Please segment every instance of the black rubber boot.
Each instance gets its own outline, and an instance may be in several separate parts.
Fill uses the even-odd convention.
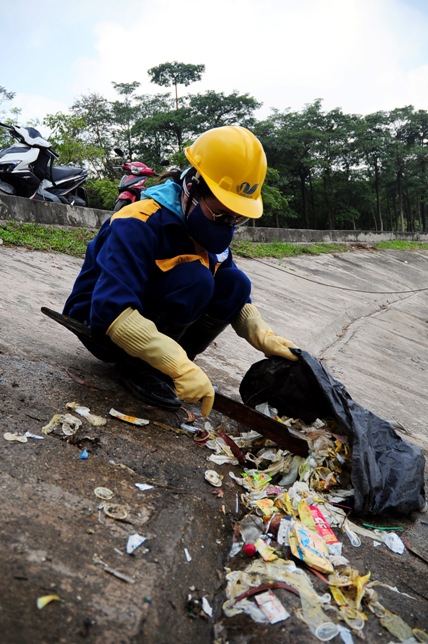
[[[76,320],[45,307],[41,307],[42,312],[75,333],[92,354],[103,361],[115,363],[116,371],[119,380],[137,397],[148,404],[166,410],[175,410],[181,406],[182,402],[175,394],[173,382],[170,378],[141,360],[130,356],[116,345],[106,336],[95,336],[87,326]],[[185,332],[187,326],[170,323],[170,331],[175,333],[178,337]],[[164,326],[163,332],[170,336],[168,330]]]
[[[191,325],[187,331],[183,334],[179,340],[179,344],[184,348],[190,360],[194,360],[195,356],[205,351],[214,340],[230,323],[223,320],[213,318],[207,314],[203,314],[195,323]]]
[[[116,363],[116,372],[120,381],[131,393],[144,402],[158,408],[171,411],[180,408],[183,403],[176,395],[175,393],[172,379],[140,360],[129,358],[120,361]]]
[[[168,336],[174,340],[179,343],[180,339],[186,332],[190,325],[186,324],[178,323],[170,320],[166,320],[163,316],[159,316],[154,319],[158,331]]]

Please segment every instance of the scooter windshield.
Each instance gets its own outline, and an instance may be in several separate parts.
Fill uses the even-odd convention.
[[[51,144],[43,138],[40,132],[36,129],[32,127],[25,127],[13,126],[16,133],[21,140],[29,145],[44,148],[50,148]]]

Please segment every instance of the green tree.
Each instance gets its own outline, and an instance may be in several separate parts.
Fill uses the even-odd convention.
[[[409,118],[403,130],[403,135],[407,143],[411,146],[412,152],[412,156],[409,163],[408,173],[409,181],[409,189],[413,198],[412,203],[415,210],[420,230],[424,232],[427,230],[427,219],[426,215],[428,188],[428,112],[424,110],[412,111]]]
[[[140,119],[135,123],[134,132],[139,141],[138,146],[139,153],[146,163],[158,166],[163,158],[179,153],[182,149],[183,143],[189,136],[187,124],[188,112],[186,108],[175,109],[170,97],[163,95],[157,95],[153,97],[143,97],[140,106]]]
[[[104,152],[99,157],[100,167],[98,171],[99,175],[105,174],[110,177],[112,170],[109,160],[109,152],[113,146],[113,115],[111,103],[101,95],[96,93],[92,93],[87,95],[84,95],[74,102],[71,108],[71,113],[76,117],[78,126],[78,138],[85,142],[88,147],[92,147]]]
[[[406,143],[405,138],[405,127],[408,121],[409,116],[409,112],[408,108],[399,108],[388,113],[388,123],[389,139],[385,153],[384,166],[385,167],[386,183],[388,180],[388,174],[391,173],[395,187],[395,194],[398,214],[399,216],[399,227],[402,232],[405,228],[404,200],[405,186],[406,164],[409,147]]]
[[[312,200],[311,174],[316,164],[315,151],[317,140],[316,132],[309,125],[306,113],[292,112],[288,110],[281,112],[274,110],[272,115],[262,122],[257,124],[254,131],[259,137],[265,149],[269,166],[273,167],[278,170],[282,178],[282,188],[292,209],[300,215],[296,223],[302,227],[310,228],[310,204]]]
[[[359,147],[361,151],[366,165],[368,178],[371,183],[375,198],[375,206],[373,214],[373,221],[375,230],[384,230],[384,224],[382,206],[382,180],[384,176],[384,171],[385,155],[389,139],[388,124],[388,113],[381,111],[367,115],[362,118],[359,134]]]
[[[164,87],[175,86],[175,94],[138,95],[139,83],[113,83],[119,98],[112,102],[96,94],[81,97],[73,104],[69,114],[48,115],[44,121],[51,129],[53,142],[60,153],[62,163],[83,164],[91,170],[91,193],[98,204],[111,204],[120,175],[113,166],[112,149],[120,146],[129,158],[139,158],[158,172],[162,172],[161,160],[166,157],[170,163],[181,167],[187,164],[183,151],[199,134],[213,127],[238,124],[249,128],[259,137],[266,151],[269,169],[263,191],[265,213],[261,225],[325,228],[355,227],[382,230],[387,222],[391,229],[426,230],[426,195],[428,191],[428,111],[415,111],[412,106],[361,116],[343,113],[339,107],[326,113],[319,98],[299,111],[273,111],[265,120],[258,121],[253,114],[262,105],[248,94],[207,92],[178,98],[178,85],[187,86],[201,78],[205,66],[165,63],[148,71],[152,81]],[[13,95],[0,87],[0,103]]]
[[[340,108],[336,108],[328,112],[322,112],[320,102],[315,102],[307,112],[310,128],[314,130],[317,142],[314,148],[314,166],[312,174],[313,178],[319,180],[319,188],[323,194],[317,209],[321,212],[317,219],[323,228],[328,226],[331,230],[337,227],[338,219],[343,219],[344,214],[349,222],[349,214],[355,213],[355,209],[346,209],[340,202],[340,193],[351,179],[351,166],[358,161],[354,145],[356,124],[358,117],[344,114]]]
[[[197,135],[211,128],[216,127],[230,125],[240,125],[249,128],[253,128],[255,121],[254,113],[256,109],[260,108],[262,104],[248,94],[239,95],[237,90],[228,95],[210,90],[205,93],[193,95],[189,96],[188,104],[189,110],[189,127],[191,128],[193,136]]]
[[[8,123],[13,122],[10,118],[6,118],[6,111],[3,106],[3,103],[10,101],[15,97],[15,93],[8,90],[2,86],[0,86],[0,118]],[[9,145],[9,137],[8,133],[4,130],[0,128],[0,149]]]
[[[15,93],[7,90],[7,89],[2,86],[0,86],[0,104],[5,101],[8,101],[13,100],[14,96],[15,98]]]
[[[135,153],[136,143],[134,139],[134,128],[140,117],[140,97],[136,96],[136,91],[141,84],[136,81],[131,83],[117,83],[113,82],[113,86],[121,98],[121,100],[116,100],[111,104],[112,114],[112,121],[115,134],[116,144],[121,148],[128,159],[132,159]]]
[[[263,217],[258,220],[252,220],[251,224],[266,227],[272,227],[281,228],[286,227],[289,222],[297,216],[290,208],[287,200],[278,186],[280,185],[280,173],[273,168],[268,168],[265,182],[262,188],[262,195],[264,210]]]
[[[74,114],[66,114],[59,112],[54,115],[50,115],[46,116],[43,122],[51,131],[49,139],[59,156],[58,163],[63,165],[69,164],[82,165],[88,167],[91,172],[96,175],[100,173],[100,162],[104,155],[104,150],[93,144],[89,144],[85,139],[85,134],[87,126],[85,119]]]
[[[103,210],[113,210],[115,201],[118,196],[118,186],[117,181],[105,177],[100,179],[90,178],[86,183],[86,188],[89,202],[91,207]]]
[[[205,71],[205,65],[186,64],[175,61],[161,64],[148,70],[151,82],[160,86],[169,87],[174,86],[175,90],[175,103],[177,111],[179,107],[178,92],[178,85],[188,86],[193,83],[201,80],[202,76]]]

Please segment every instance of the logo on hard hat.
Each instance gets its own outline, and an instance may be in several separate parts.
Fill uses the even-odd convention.
[[[236,188],[238,193],[243,196],[246,197],[251,197],[257,189],[259,185],[260,184],[255,184],[252,186],[247,182],[243,182]]]

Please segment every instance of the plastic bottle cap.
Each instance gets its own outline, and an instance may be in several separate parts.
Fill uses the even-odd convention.
[[[248,543],[244,545],[243,549],[244,553],[248,556],[254,556],[256,552],[256,548],[254,544],[250,543]]]

